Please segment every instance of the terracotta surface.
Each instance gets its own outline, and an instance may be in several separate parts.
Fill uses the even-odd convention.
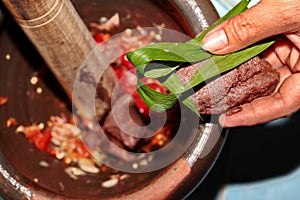
[[[130,179],[124,186],[105,191],[99,187],[99,182],[105,175],[87,177],[74,181],[67,176],[63,170],[65,166],[60,162],[37,150],[22,137],[14,133],[15,127],[8,128],[4,125],[8,117],[15,117],[19,124],[29,125],[34,122],[46,122],[50,115],[60,114],[62,112],[70,114],[70,108],[67,97],[62,89],[36,50],[5,9],[3,5],[0,3],[4,16],[4,20],[0,30],[0,47],[1,51],[0,66],[0,95],[9,97],[8,103],[1,107],[0,124],[0,168],[1,193],[3,197],[19,199],[23,196],[33,195],[36,199],[56,197],[60,199],[71,198],[105,199],[136,191],[152,183],[155,178],[165,176],[170,168],[152,173],[138,174],[132,174]],[[194,18],[192,10],[181,11],[177,5],[178,1],[137,1],[133,0],[123,1],[95,1],[72,1],[85,23],[96,21],[103,16],[110,16],[117,12],[121,14],[130,14],[137,17],[132,21],[122,24],[123,29],[128,27],[133,28],[138,24],[144,26],[151,26],[154,22],[158,24],[164,22],[169,28],[192,35],[202,29],[199,23],[191,25]],[[187,170],[183,177],[188,176],[180,183],[180,188],[170,194],[173,198],[180,198],[188,194],[190,190],[204,178],[213,164],[224,142],[225,132],[212,148],[208,142],[209,154],[196,162],[191,171]],[[209,1],[199,1],[200,8],[209,24],[217,18],[215,11]],[[43,75],[39,86],[43,88],[43,95],[37,95],[36,88],[31,85],[29,81],[33,74],[38,72]],[[37,164],[41,159],[50,163],[51,169],[43,169]],[[216,134],[220,131],[217,126],[213,130]],[[64,191],[59,187],[61,181],[64,185]],[[6,53],[10,55],[11,59],[5,58]],[[34,178],[38,178],[38,183],[34,183]],[[88,178],[90,184],[85,184]],[[215,140],[210,143],[215,144]]]

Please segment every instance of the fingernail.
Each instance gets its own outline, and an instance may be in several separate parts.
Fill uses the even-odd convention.
[[[224,30],[221,30],[214,32],[206,36],[205,37],[202,41],[202,43],[201,47],[205,50],[212,52],[222,49],[227,45],[228,45],[228,40]]]

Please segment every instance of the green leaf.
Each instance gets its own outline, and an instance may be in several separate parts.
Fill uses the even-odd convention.
[[[182,98],[182,94],[190,90],[194,87],[211,78],[234,68],[245,62],[255,56],[259,54],[272,45],[274,41],[263,42],[233,53],[225,55],[214,55],[201,49],[200,45],[203,38],[208,31],[224,21],[246,10],[250,0],[243,0],[223,17],[217,21],[199,36],[185,43],[179,43],[165,42],[153,44],[143,47],[127,54],[128,58],[141,74],[149,78],[155,78],[168,77],[162,84],[172,93],[170,94],[162,94],[152,89],[140,81],[142,77],[138,75],[137,87],[138,93],[146,104],[154,111],[160,112],[170,108],[178,101],[178,98]],[[185,86],[176,74],[176,69],[186,63],[195,63],[206,60],[205,62],[193,76]],[[190,97],[183,99],[183,103],[195,113],[200,116],[195,105]]]
[[[177,91],[181,93],[198,85],[204,81],[215,76],[230,70],[238,66],[257,55],[264,51],[274,43],[274,41],[270,41],[268,42],[254,45],[240,51],[235,52],[230,54],[222,55],[216,55],[211,58],[201,66],[191,79],[189,82],[188,86],[182,91]]]
[[[237,52],[225,55],[216,55],[206,60],[192,77],[189,81],[185,86],[183,83],[175,73],[172,73],[162,84],[171,92],[179,97],[180,95],[196,86],[213,77],[217,76],[238,66],[262,52],[272,45],[274,42],[273,40],[264,43],[258,44],[252,46]],[[199,115],[198,111],[190,98],[186,98],[188,99],[183,100],[183,105],[184,104],[194,112]]]
[[[201,117],[198,110],[195,105],[195,104],[192,99],[191,97],[186,98],[188,99],[183,100],[183,104],[186,106],[197,115],[201,118]]]
[[[250,0],[242,0],[232,9],[225,15],[210,26],[207,30],[203,31],[201,35],[185,43],[163,42],[149,45],[136,50],[133,52],[128,52],[127,57],[132,64],[143,74],[147,77],[151,78],[155,78],[166,75],[170,73],[177,68],[173,68],[155,69],[154,71],[150,72],[152,70],[145,72],[145,69],[148,64],[153,61],[162,61],[193,62],[197,62],[201,60],[204,60],[212,56],[210,53],[201,49],[200,45],[203,38],[207,32],[224,21],[246,10]]]
[[[137,89],[138,93],[142,99],[146,104],[149,108],[156,112],[162,112],[172,107],[177,101],[177,97],[173,94],[163,94],[154,90],[148,86],[138,79],[137,84]]]
[[[160,73],[166,75],[174,70],[173,68],[165,69],[166,68],[160,69],[155,69],[154,72],[149,72],[145,73],[145,69],[148,63],[152,61],[165,61],[182,62],[180,63],[189,62],[195,62],[209,58],[213,55],[212,54],[203,50],[199,45],[197,45],[186,43],[160,42],[162,43],[157,43],[146,46],[136,50],[127,54],[127,57],[132,64],[136,66],[137,70],[143,74],[147,77],[152,78],[157,78],[157,74],[156,76],[155,73]]]
[[[157,78],[161,77],[166,76],[181,66],[179,65],[178,65],[174,67],[164,67],[156,69],[152,69],[148,71],[147,71],[144,73],[145,77],[152,78]]]
[[[169,91],[178,96],[182,94],[186,87],[183,83],[175,73],[171,74],[169,78],[165,81],[164,80],[163,84]]]

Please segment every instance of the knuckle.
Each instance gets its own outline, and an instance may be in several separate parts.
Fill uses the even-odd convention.
[[[246,44],[248,39],[251,37],[255,35],[255,26],[252,21],[246,18],[242,15],[237,15],[228,22],[229,24],[227,32],[228,34],[229,39],[231,39],[242,44]]]

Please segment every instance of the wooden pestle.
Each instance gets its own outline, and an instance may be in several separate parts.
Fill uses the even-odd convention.
[[[88,56],[88,60],[85,64],[99,67],[103,66],[96,44],[92,36],[69,0],[3,0],[4,4],[17,22],[35,46],[67,94],[70,100],[72,100],[79,114],[89,118],[94,116],[92,112],[96,106],[97,117],[100,118],[107,112],[110,106],[110,99],[116,78],[112,70],[107,68],[100,80],[96,80],[105,96],[96,95],[95,106],[90,104],[91,101],[85,95],[91,95],[96,89],[97,85],[86,83],[82,89],[81,96],[72,96],[74,86],[74,82],[84,60]],[[90,73],[94,73],[91,69]]]

